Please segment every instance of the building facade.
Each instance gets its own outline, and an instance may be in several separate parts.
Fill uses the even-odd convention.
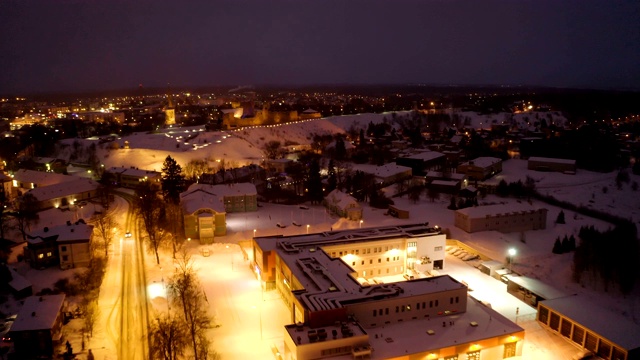
[[[405,277],[406,281],[386,283],[374,280],[380,267],[382,276],[391,265],[407,275],[416,273],[407,271],[409,267],[432,266],[438,256],[444,260],[444,235],[436,228],[429,227],[425,224],[406,225],[283,237],[260,237],[253,240],[254,265],[257,276],[279,292],[290,311],[291,325],[285,326],[284,347],[284,359],[289,360],[341,357],[379,359],[499,359],[522,355],[524,330],[501,315],[467,295],[468,287],[448,276],[428,277],[425,270],[420,277]],[[362,275],[373,281],[363,281]]]
[[[456,210],[454,214],[454,222],[455,226],[469,233],[480,231],[497,231],[505,233],[511,232],[544,229],[546,228],[547,214],[548,210],[545,208],[535,208],[526,204],[509,204],[507,205],[495,205],[472,207]]]
[[[93,225],[88,225],[81,219],[74,223],[69,222],[65,225],[61,225],[50,228],[46,227],[39,231],[31,233],[27,237],[27,245],[24,249],[25,260],[30,263],[31,267],[38,269],[55,265],[59,265],[62,270],[66,269],[80,267],[87,267],[91,259],[91,243],[93,236]]]
[[[32,296],[25,299],[22,307],[18,313],[10,331],[14,343],[15,359],[53,358],[55,346],[60,343],[62,336],[63,315],[65,300],[65,294],[61,295]]]
[[[502,160],[498,158],[488,157],[480,157],[459,165],[456,172],[464,174],[470,179],[468,180],[482,181],[487,179],[502,171]]]

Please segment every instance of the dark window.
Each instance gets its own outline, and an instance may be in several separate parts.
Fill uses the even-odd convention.
[[[576,343],[580,345],[582,345],[584,340],[584,329],[578,326],[574,325],[573,335],[572,336],[572,340]]]
[[[597,343],[597,337],[592,334],[588,332],[587,332],[584,346],[586,349],[594,352],[596,351]]]
[[[572,324],[571,322],[565,319],[562,319],[562,321],[560,331],[561,335],[562,335],[565,337],[570,338],[571,334],[571,330]]]
[[[604,342],[601,338],[598,348],[598,352],[596,353],[600,356],[605,357],[603,358],[608,359],[610,358],[611,348],[611,344]]]
[[[613,347],[611,359],[614,360],[624,360],[625,358],[625,354],[626,354],[623,350],[616,348],[618,347]]]
[[[377,315],[377,311],[375,308],[373,311],[373,316],[376,317]]]
[[[560,318],[558,314],[552,312],[551,314],[550,321],[550,325],[549,323],[550,328],[556,331],[558,331],[559,327]]]
[[[541,306],[538,313],[538,321],[539,321],[545,324],[545,325],[548,324],[548,314],[549,312],[547,308],[542,306]]]
[[[67,251],[67,247],[65,246],[61,246],[61,251]]]

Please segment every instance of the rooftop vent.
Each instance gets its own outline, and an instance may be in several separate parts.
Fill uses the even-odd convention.
[[[470,321],[470,326],[475,327],[479,326],[478,325],[478,323],[474,321],[472,321],[471,323]]]
[[[435,331],[433,330],[427,330],[427,331],[426,333],[431,336],[432,335],[436,334],[435,333]]]

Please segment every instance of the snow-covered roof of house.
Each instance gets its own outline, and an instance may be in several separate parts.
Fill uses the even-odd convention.
[[[552,163],[567,164],[575,165],[576,164],[576,160],[566,159],[555,158],[539,157],[531,157],[527,160],[531,161],[535,161]]]
[[[305,110],[304,109],[303,114],[310,114],[317,113],[319,112],[313,109],[309,108]]]
[[[429,184],[441,186],[456,187],[459,183],[459,181],[455,180],[434,180]]]
[[[32,286],[32,283],[23,276],[18,273],[9,266],[7,266],[12,278],[12,280],[8,283],[11,288],[18,292],[19,292],[27,288]]]
[[[225,213],[225,209],[222,198],[215,194],[210,192],[206,189],[202,188],[196,188],[192,190],[193,184],[187,192],[181,193],[181,204],[186,213],[192,214],[198,210],[203,209],[211,209],[218,213]],[[197,185],[203,185],[202,183]]]
[[[34,157],[33,160],[35,163],[42,164],[46,164],[51,163],[59,159],[55,158],[49,157]]]
[[[67,182],[59,183],[47,186],[39,187],[30,190],[27,192],[31,194],[40,201],[44,201],[92,191],[99,187],[100,184],[90,179],[75,177],[73,177],[74,180]]]
[[[503,161],[499,158],[491,157],[478,157],[463,164],[468,165],[474,164],[472,165],[476,166],[481,167],[487,167]]]
[[[385,178],[406,172],[411,172],[412,169],[409,167],[398,165],[394,163],[387,163],[387,164],[379,166],[367,164],[354,164],[353,167],[354,170],[359,170],[365,173],[374,175],[376,177]]]
[[[18,313],[17,317],[11,328],[11,332],[42,330],[48,330],[52,328],[58,315],[61,311],[65,300],[65,294],[58,294],[60,295],[32,296],[26,298],[22,307]]]
[[[341,209],[346,209],[350,204],[355,204],[359,207],[356,199],[350,195],[343,192],[337,189],[334,189],[325,197],[326,201],[332,205],[336,206]]]
[[[482,206],[472,207],[456,210],[457,213],[467,214],[466,215],[471,218],[483,218],[487,216],[495,216],[501,214],[505,214],[527,212],[536,211],[540,209],[526,203],[510,203],[508,204],[503,204]]]
[[[107,170],[107,172],[112,173],[118,173],[124,175],[140,178],[146,177],[152,176],[150,177],[161,176],[160,172],[152,170],[148,170],[135,168],[117,167],[112,167]]]
[[[12,178],[9,176],[1,172],[0,173],[0,182],[7,182],[12,181]]]
[[[447,177],[453,180],[462,180],[466,178],[466,174],[462,173],[450,173],[445,176]],[[425,177],[436,178],[440,178],[440,177],[444,178],[446,177],[441,173],[443,172],[433,171],[428,171],[425,176]]]
[[[640,348],[640,326],[631,321],[627,318],[595,304],[580,295],[571,295],[554,299],[542,301],[541,304],[586,327],[590,330],[628,350],[636,349]]]
[[[93,231],[94,226],[87,224],[82,220],[80,220],[74,223],[69,222],[66,224],[48,228],[46,227],[35,232],[29,234],[27,240],[28,243],[33,244],[42,242],[46,238],[56,237],[56,243],[62,243],[81,242],[89,240]]]
[[[419,153],[408,156],[407,158],[414,159],[418,159],[423,161],[427,161],[446,156],[444,154],[439,152],[433,151],[424,151]]]
[[[73,181],[76,177],[69,175],[65,175],[52,172],[47,172],[24,169],[20,169],[13,174],[13,179],[21,182],[28,183],[32,183],[36,184],[40,186],[47,186],[64,182]]]

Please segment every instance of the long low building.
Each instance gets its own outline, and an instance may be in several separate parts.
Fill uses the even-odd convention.
[[[305,235],[260,237],[252,239],[255,272],[268,289],[276,289],[289,309],[291,324],[284,327],[284,358],[288,360],[330,358],[328,357],[384,359],[396,358],[435,359],[456,359],[460,356],[471,360],[500,359],[522,355],[524,330],[495,311],[468,296],[466,286],[447,275],[431,277],[425,276],[429,271],[443,266],[445,237],[437,227],[431,227],[427,223],[329,232]],[[381,283],[380,277],[393,274],[404,274],[408,281]]]
[[[576,345],[592,352],[605,359],[620,360],[640,360],[640,326],[632,322],[627,318],[600,307],[577,295],[573,295],[542,301],[538,305],[537,321],[545,328],[552,330]]]
[[[454,214],[454,222],[455,226],[469,233],[480,231],[497,231],[505,233],[519,231],[546,229],[547,214],[548,210],[545,208],[536,208],[527,204],[521,204],[506,204],[472,207],[456,210]]]
[[[576,170],[576,160],[555,158],[537,157],[530,157],[528,160],[527,167],[529,170],[544,171],[559,172],[571,174],[575,174]]]

